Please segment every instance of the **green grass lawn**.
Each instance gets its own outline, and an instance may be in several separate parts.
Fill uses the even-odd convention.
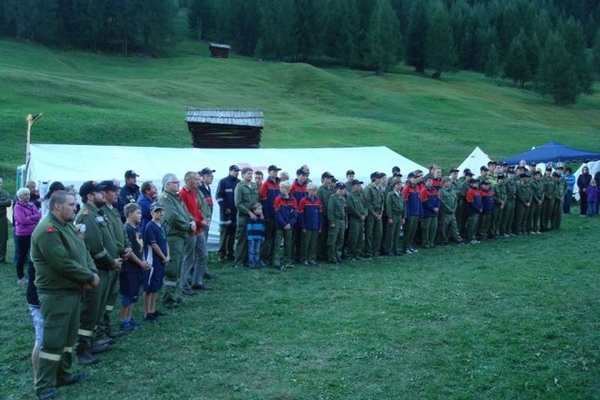
[[[337,68],[321,69],[304,64],[270,63],[244,58],[215,59],[208,57],[206,46],[188,42],[173,50],[170,58],[127,58],[70,51],[63,51],[8,41],[0,42],[0,174],[12,178],[16,166],[24,162],[26,125],[24,118],[29,113],[44,112],[44,117],[33,127],[32,143],[101,144],[147,146],[186,147],[192,144],[184,119],[186,107],[263,108],[265,113],[262,147],[349,146],[384,145],[423,165],[436,161],[446,168],[458,166],[477,145],[494,158],[509,156],[552,140],[558,140],[572,146],[600,151],[596,135],[600,129],[600,95],[584,96],[576,106],[560,108],[531,91],[516,89],[503,81],[492,81],[479,74],[464,72],[444,75],[441,81],[413,74],[409,68],[399,67],[382,78],[368,72]]]
[[[463,248],[438,248],[399,258],[281,272],[273,270],[234,270],[230,265],[210,264],[219,277],[210,283],[215,289],[192,298],[157,324],[145,327],[121,340],[99,365],[83,369],[90,374],[87,383],[59,390],[63,399],[485,399],[592,399],[600,397],[600,299],[597,249],[599,221],[572,216],[565,220],[563,230],[538,236],[511,238]],[[423,165],[435,161],[446,168],[460,164],[477,145],[496,159],[554,140],[599,152],[600,96],[585,96],[573,107],[559,108],[537,94],[471,73],[444,74],[442,81],[421,77],[402,66],[381,78],[365,72],[335,68],[321,69],[303,64],[268,63],[234,56],[226,60],[209,58],[205,47],[186,42],[163,59],[127,58],[57,50],[0,40],[0,175],[10,182],[16,166],[24,162],[26,113],[44,112],[44,116],[33,128],[33,143],[111,144],[189,147],[191,139],[184,121],[186,107],[262,108],[266,111],[262,147],[308,147],[384,145]],[[34,337],[22,287],[16,285],[14,266],[0,265],[0,399],[33,398],[29,356]]]
[[[213,262],[210,267],[219,277],[210,283],[215,289],[192,298],[157,324],[149,325],[121,339],[114,350],[101,356],[104,362],[96,366],[76,369],[90,373],[89,380],[77,387],[59,389],[63,398],[80,399],[107,397],[115,399],[547,399],[594,399],[600,392],[600,323],[597,258],[592,253],[600,221],[570,216],[560,232],[492,241],[469,247],[437,248],[398,258],[383,258],[368,262],[348,262],[340,267],[324,264],[318,269],[297,268],[282,272],[270,269],[240,270]],[[2,379],[0,397],[10,399],[31,398],[32,390],[29,354],[34,334],[26,307],[23,288],[17,286],[13,267],[1,266],[0,287],[4,299],[0,308],[0,364]]]

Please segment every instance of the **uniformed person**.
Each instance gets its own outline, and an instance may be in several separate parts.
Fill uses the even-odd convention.
[[[381,245],[382,235],[382,217],[384,205],[384,198],[379,188],[383,174],[379,172],[375,172],[371,174],[371,183],[364,189],[363,194],[364,201],[367,208],[368,214],[365,221],[365,257],[370,258],[379,255],[379,250]]]
[[[120,194],[120,188],[113,180],[100,181],[100,186],[104,187],[104,197],[105,203],[101,210],[109,222],[109,228],[112,233],[117,246],[118,256],[123,259],[127,259],[131,253],[131,247],[121,220],[121,211],[117,207],[119,200],[123,198]],[[113,310],[119,294],[119,272],[114,270],[110,270],[108,278],[108,291],[106,304],[104,312],[101,309],[102,316],[96,339],[100,340],[115,336],[112,331],[111,326],[110,315]],[[130,203],[132,198],[126,197]]]
[[[184,252],[184,246],[191,233],[196,230],[196,223],[193,217],[187,210],[178,194],[180,183],[175,174],[169,173],[162,178],[163,191],[159,197],[161,203],[163,204],[165,213],[164,219],[167,227],[167,238],[170,254],[170,261],[165,267],[163,303],[167,308],[171,308],[179,306],[182,301],[178,294],[178,287]]]
[[[504,184],[506,193],[506,199],[505,206],[503,214],[501,232],[504,237],[514,236],[513,229],[513,224],[515,209],[516,195],[517,183],[514,179],[514,169],[508,169]]]
[[[476,238],[476,231],[479,224],[479,218],[483,211],[483,206],[481,196],[479,189],[479,180],[473,178],[470,182],[470,187],[466,195],[466,214],[467,218],[466,227],[466,241],[471,244],[476,244],[480,243]]]
[[[234,264],[236,268],[241,268],[244,263],[247,256],[247,239],[246,230],[249,218],[256,221],[257,217],[251,209],[254,204],[259,202],[258,189],[256,185],[252,180],[253,171],[250,167],[246,167],[241,170],[242,180],[234,189],[234,200],[237,211],[237,217],[235,253],[235,257]]]
[[[425,185],[420,192],[420,199],[422,204],[423,216],[421,223],[422,242],[423,248],[430,248],[434,247],[438,225],[438,218],[440,205],[440,201],[437,190],[433,185],[434,178],[426,178]]]
[[[457,225],[459,233],[463,238],[466,237],[466,223],[467,219],[466,210],[467,204],[466,199],[466,195],[471,186],[471,180],[473,180],[474,175],[469,169],[465,169],[464,174],[462,178],[457,195],[457,211],[456,213]]]
[[[317,191],[317,197],[321,203],[324,211],[323,214],[323,228],[319,234],[317,248],[317,258],[320,260],[327,260],[328,247],[327,245],[328,239],[328,235],[329,223],[327,219],[327,208],[330,196],[336,192],[332,181],[335,177],[329,172],[324,172],[321,177],[322,184]]]
[[[344,240],[344,234],[347,223],[346,197],[345,199],[346,185],[342,182],[337,182],[335,186],[336,190],[336,193],[332,195],[328,203],[327,211],[329,227],[328,246],[328,259],[330,263],[338,264],[342,262],[342,255]]]
[[[551,229],[560,229],[563,211],[564,204],[563,203],[568,190],[567,183],[560,173],[557,167],[557,171],[552,174],[555,180],[555,189],[554,196],[555,194],[553,209],[551,219]]]
[[[544,175],[541,179],[544,193],[544,196],[541,208],[540,225],[540,231],[546,231],[550,230],[551,224],[552,212],[554,207],[555,197],[555,192],[556,184],[555,179],[552,175],[552,167],[547,165]]]
[[[400,235],[405,219],[405,206],[403,197],[401,191],[401,183],[399,179],[392,179],[391,191],[386,195],[385,210],[387,228],[384,239],[385,247],[385,253],[389,256],[399,256],[403,254],[403,252],[400,248]]]
[[[104,187],[93,181],[86,181],[80,188],[80,195],[83,205],[75,219],[75,223],[85,225],[85,233],[84,238],[86,246],[97,268],[100,279],[100,283],[95,289],[86,291],[83,293],[77,353],[78,362],[83,365],[94,364],[101,361],[92,354],[108,350],[110,341],[104,341],[104,343],[93,343],[94,335],[104,317],[104,313],[109,292],[109,273],[120,271],[122,261],[118,253],[118,248],[109,227],[109,221],[101,209],[104,205]]]
[[[351,189],[347,197],[348,229],[348,235],[346,243],[346,249],[345,253],[349,259],[361,260],[362,259],[361,255],[364,247],[364,222],[368,212],[361,193],[363,182],[354,178],[350,183],[346,182],[346,187],[350,186]]]
[[[515,218],[515,227],[517,235],[522,235],[527,233],[527,223],[533,198],[531,189],[529,186],[528,180],[530,176],[527,174],[522,174],[516,190]]]
[[[77,205],[74,196],[64,191],[56,191],[50,198],[48,206],[49,212],[38,224],[32,235],[31,256],[36,272],[36,285],[41,306],[41,312],[44,321],[42,345],[39,354],[39,359],[35,373],[35,391],[38,399],[53,399],[56,395],[55,387],[74,384],[82,380],[84,375],[75,375],[71,372],[73,347],[77,339],[80,314],[80,298],[82,291],[93,290],[101,281],[83,240],[72,223]]]
[[[536,234],[540,234],[540,222],[542,206],[544,199],[544,188],[541,179],[541,172],[535,169],[533,178],[529,184],[531,190],[533,198],[531,204],[527,226],[527,233]]]
[[[448,244],[450,234],[458,244],[464,244],[464,242],[458,231],[456,219],[456,211],[458,203],[457,195],[452,187],[452,178],[448,177],[442,178],[442,189],[438,192],[440,197],[441,203],[439,217],[441,220],[441,225],[440,233],[443,245]]]
[[[492,229],[493,235],[497,237],[504,236],[503,226],[504,214],[506,208],[507,196],[504,174],[500,173],[496,177],[497,183],[492,187],[494,207],[493,208],[493,214]]]

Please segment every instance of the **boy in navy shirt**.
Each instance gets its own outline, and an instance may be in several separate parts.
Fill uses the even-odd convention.
[[[133,305],[137,302],[140,288],[143,277],[143,272],[150,269],[150,265],[144,260],[142,236],[140,230],[140,225],[142,218],[141,207],[136,203],[130,203],[125,206],[123,211],[126,218],[125,229],[128,238],[132,249],[128,258],[123,260],[119,276],[121,299],[120,324],[121,329],[126,332],[136,329],[136,323],[132,317]]]
[[[164,206],[158,202],[153,202],[150,208],[152,219],[146,226],[144,234],[144,245],[146,261],[151,265],[150,269],[144,273],[144,300],[145,312],[144,321],[149,322],[153,321],[160,315],[156,310],[156,305],[157,293],[161,290],[164,274],[164,268],[169,262],[169,249],[166,236],[166,229],[162,223],[164,216]]]

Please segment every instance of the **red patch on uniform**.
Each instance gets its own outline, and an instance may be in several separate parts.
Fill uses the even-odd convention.
[[[83,213],[83,215],[89,215],[89,211],[88,210],[84,210]]]
[[[54,230],[50,225],[46,230],[47,233],[53,233],[54,231]]]

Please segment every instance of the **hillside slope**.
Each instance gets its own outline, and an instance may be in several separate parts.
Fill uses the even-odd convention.
[[[464,72],[446,75],[439,81],[416,75],[404,67],[382,77],[366,72],[334,68],[322,69],[304,64],[270,63],[246,58],[212,59],[203,46],[184,42],[172,58],[157,59],[136,57],[127,58],[70,51],[62,51],[10,41],[0,41],[0,174],[10,177],[24,158],[26,124],[24,118],[27,113],[44,112],[44,118],[33,127],[32,143],[113,144],[176,147],[190,146],[191,139],[184,121],[186,107],[261,108],[266,112],[262,147],[305,147],[385,145],[422,164],[436,161],[447,167],[458,165],[477,144],[495,158],[511,155],[550,140],[558,140],[570,145],[600,151],[597,135],[600,130],[600,95],[584,96],[576,106],[561,109],[532,92],[513,88],[501,81],[491,81],[478,74]]]

